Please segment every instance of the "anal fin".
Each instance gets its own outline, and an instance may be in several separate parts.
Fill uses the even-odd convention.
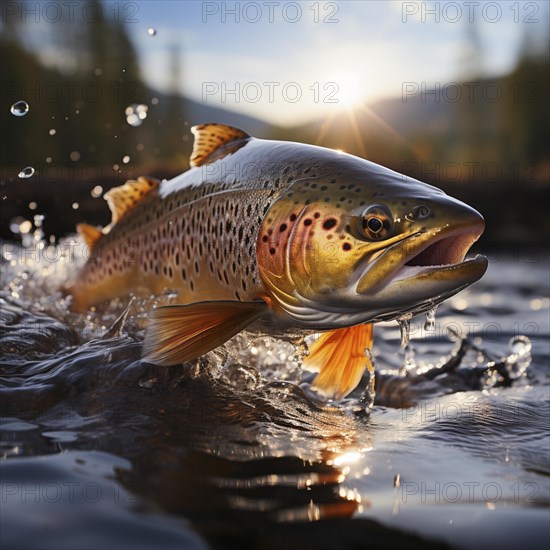
[[[310,345],[310,355],[304,358],[303,365],[308,370],[320,371],[313,383],[313,387],[325,396],[335,399],[341,399],[351,392],[359,383],[366,367],[372,372],[373,366],[370,357],[365,353],[366,348],[372,349],[373,339],[373,324],[363,324],[351,327],[339,329],[323,333],[320,338]]]
[[[160,365],[176,365],[195,358],[214,349],[231,338],[251,323],[266,313],[267,307],[264,302],[211,301],[182,305],[172,305],[156,308],[151,312],[144,342],[143,357],[145,361]]]

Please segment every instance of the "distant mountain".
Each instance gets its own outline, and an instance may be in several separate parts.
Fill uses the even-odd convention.
[[[188,120],[191,125],[208,122],[214,122],[221,123],[241,128],[251,135],[260,137],[264,137],[271,134],[273,127],[270,123],[254,117],[242,114],[219,107],[196,101],[188,98],[184,98],[184,111]]]

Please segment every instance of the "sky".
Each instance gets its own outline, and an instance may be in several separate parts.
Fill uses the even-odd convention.
[[[386,97],[402,97],[403,93],[474,79],[479,72],[485,76],[499,76],[513,69],[525,34],[547,38],[549,1],[471,1],[467,2],[368,0],[286,2],[282,0],[249,2],[166,0],[139,1],[107,3],[105,14],[124,21],[140,56],[144,77],[150,86],[166,92],[175,81],[169,52],[179,52],[181,72],[177,88],[189,97],[213,106],[228,108],[281,125],[295,125]]]

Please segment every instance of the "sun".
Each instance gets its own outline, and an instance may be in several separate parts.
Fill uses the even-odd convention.
[[[366,92],[364,84],[357,75],[351,72],[336,73],[331,80],[334,84],[336,91],[334,95],[338,107],[349,110],[359,106],[365,101]]]

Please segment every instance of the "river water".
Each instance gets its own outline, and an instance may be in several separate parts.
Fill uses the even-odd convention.
[[[484,279],[439,307],[433,331],[424,329],[424,319],[412,319],[409,349],[401,350],[399,326],[392,322],[375,327],[376,400],[371,410],[366,405],[367,381],[340,403],[320,402],[308,388],[312,376],[301,371],[290,343],[246,334],[239,335],[223,349],[187,366],[160,368],[140,362],[140,342],[148,303],[133,301],[125,318],[126,300],[84,315],[69,314],[66,301],[55,289],[79,263],[66,250],[46,246],[39,231],[24,247],[3,243],[0,322],[1,460],[1,548],[93,549],[98,548],[150,549],[226,547],[282,548],[422,547],[429,548],[547,548],[550,540],[550,437],[548,257],[494,256]]]

